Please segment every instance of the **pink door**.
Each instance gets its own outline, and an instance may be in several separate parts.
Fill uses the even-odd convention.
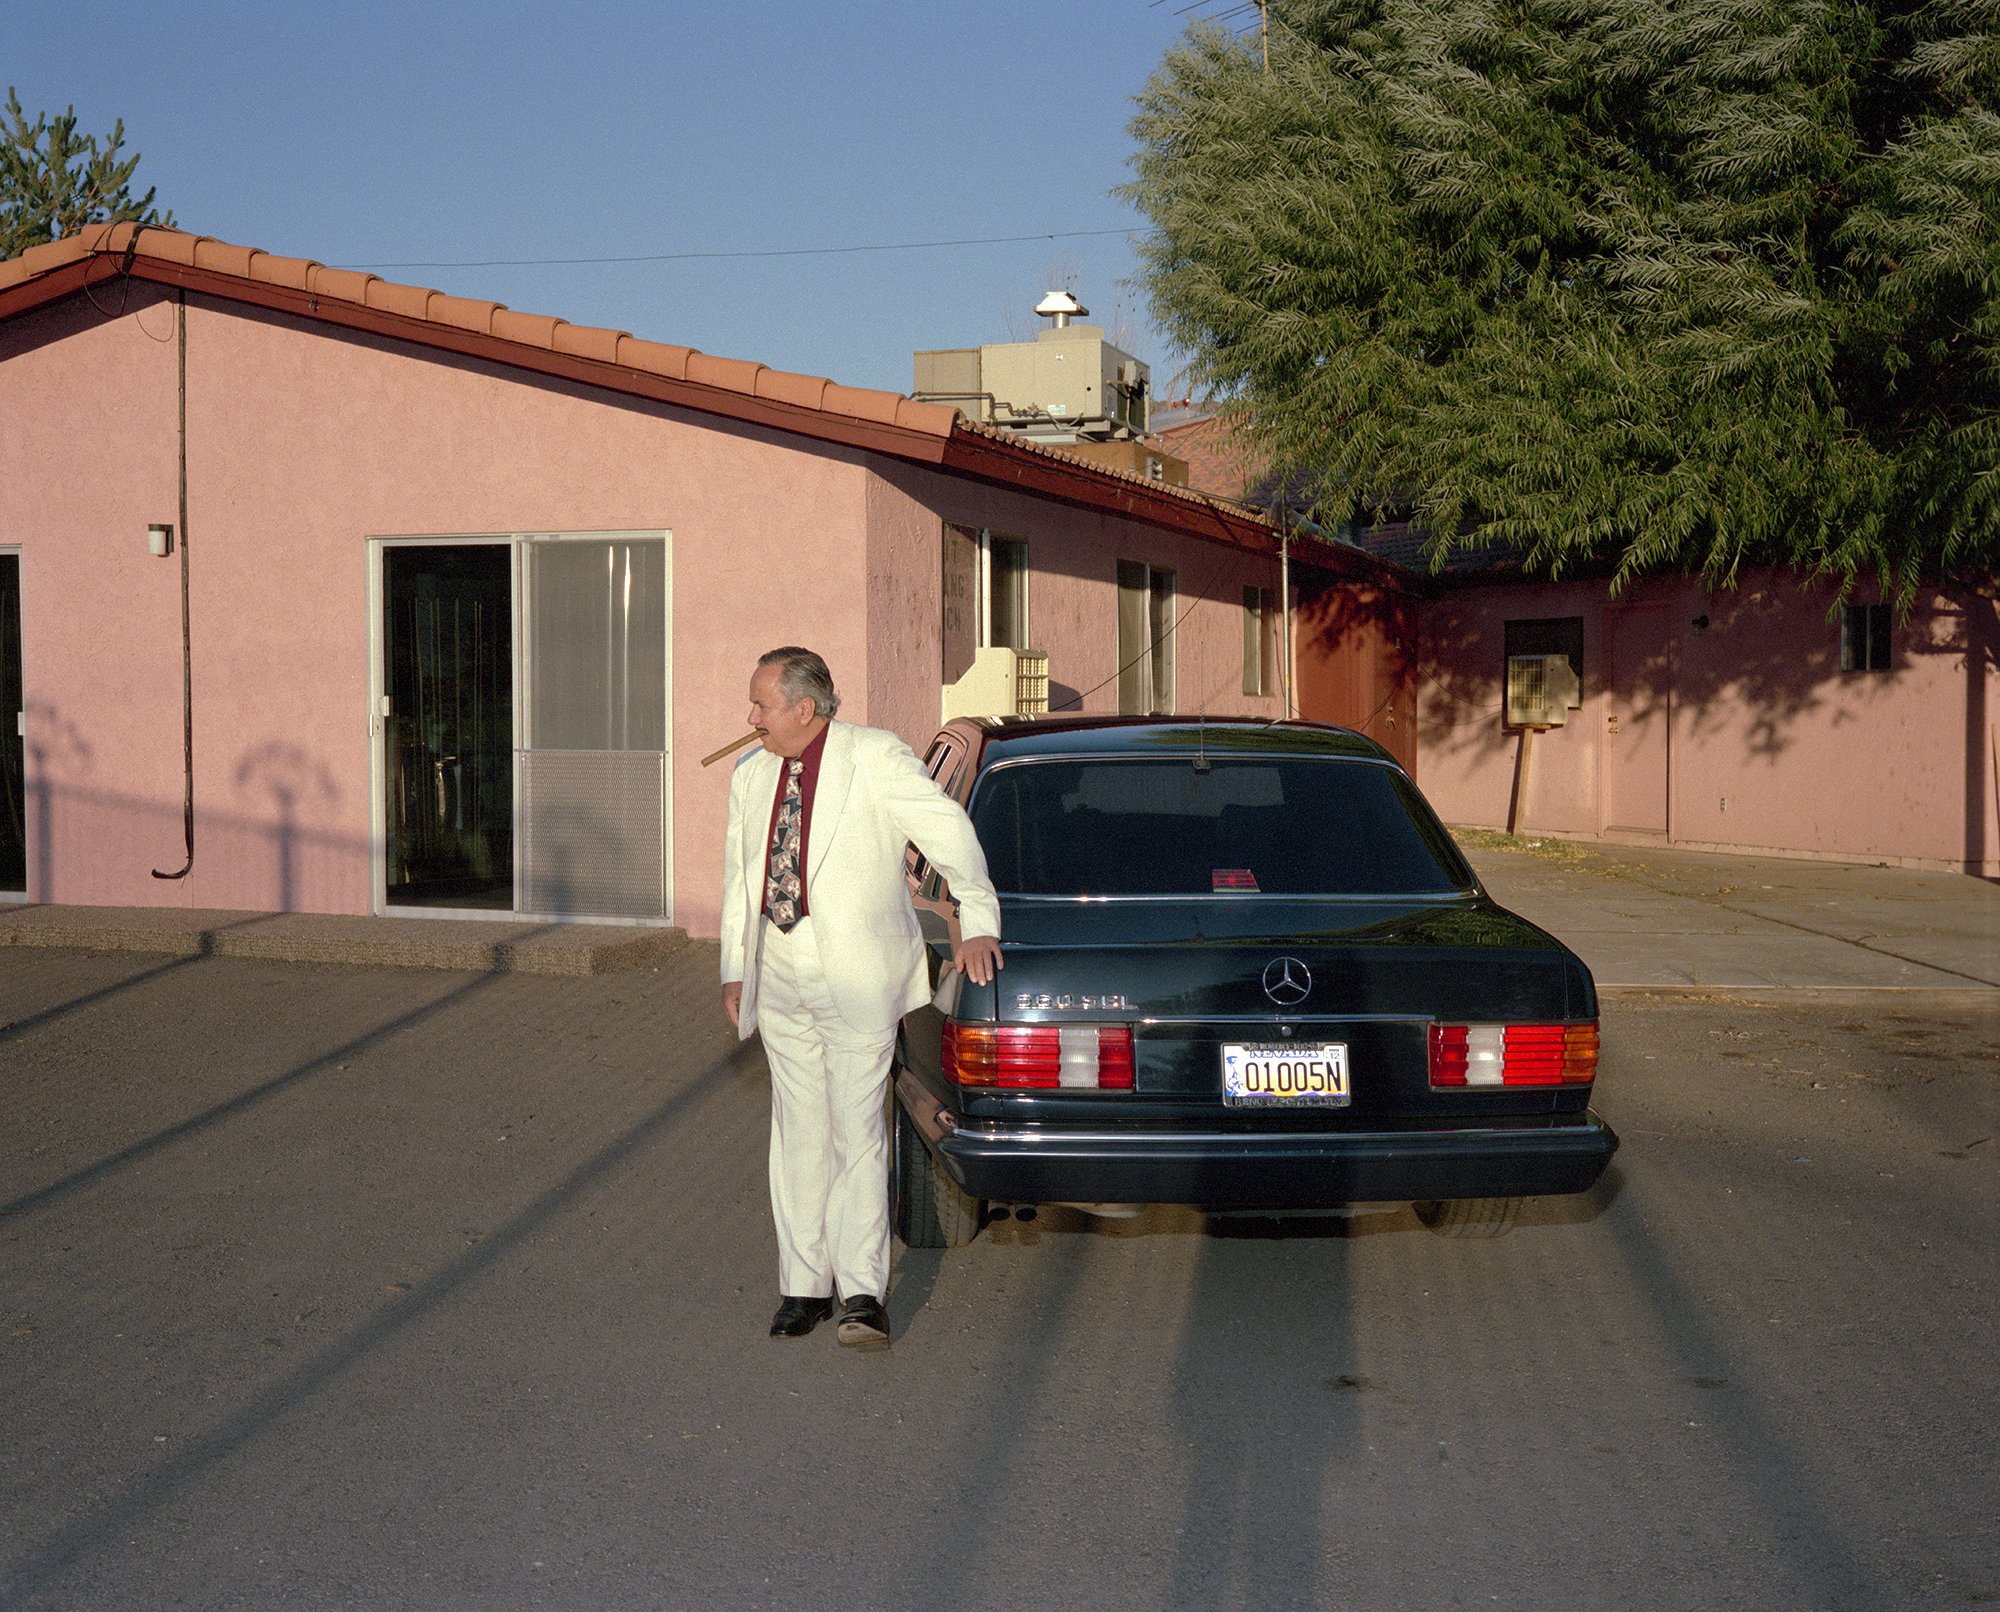
[[[1614,608],[1605,613],[1606,712],[1603,739],[1604,829],[1667,836],[1669,828],[1668,781],[1673,675],[1673,608],[1666,606]]]

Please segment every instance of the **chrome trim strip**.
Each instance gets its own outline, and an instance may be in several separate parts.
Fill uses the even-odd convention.
[[[1294,894],[1260,891],[1154,893],[1114,895],[1066,895],[998,890],[997,894],[1005,900],[1046,904],[1081,905],[1146,902],[1169,903],[1196,901],[1208,904],[1228,902],[1332,906],[1429,905],[1445,906],[1461,903],[1482,892],[1481,887],[1463,886],[1444,892],[1403,893],[1385,892],[1357,894]],[[1243,944],[1273,943],[1269,937],[1243,937]]]
[[[1135,1148],[1164,1144],[1176,1147],[1222,1145],[1234,1149],[1275,1149],[1313,1143],[1373,1139],[1414,1142],[1430,1139],[1444,1139],[1537,1136],[1547,1133],[1551,1127],[1495,1127],[1419,1130],[1398,1129],[1376,1130],[1336,1129],[1271,1132],[1212,1132],[1176,1131],[1159,1133],[1127,1130],[1085,1131],[1064,1127],[1053,1129],[960,1122],[956,1136],[973,1142],[1110,1144]],[[1586,1132],[1592,1127],[1562,1127]]]
[[[1054,748],[1000,758],[981,770],[980,777],[1003,768],[1046,761],[1102,760],[1168,765],[1192,763],[1193,753],[1173,754],[1126,749],[1096,750]],[[1231,761],[1243,759],[1288,760],[1335,764],[1350,764],[1381,768],[1409,776],[1393,757],[1352,754],[1328,754],[1305,749],[1277,747],[1266,749],[1240,748],[1232,745],[1214,752],[1212,757]],[[1022,736],[1001,732],[999,740]],[[1239,733],[1245,730],[1232,724],[1228,730]],[[1186,722],[1188,729],[1200,726],[1198,722]]]
[[[1397,1024],[1423,1028],[1436,1020],[1434,1015],[1420,1015],[1407,1013],[1297,1014],[1274,1011],[1241,1015],[1210,1014],[1187,1018],[1140,1016],[1128,1022],[1149,1027],[1176,1027],[1214,1025],[1259,1025],[1282,1024],[1305,1028],[1358,1024]]]

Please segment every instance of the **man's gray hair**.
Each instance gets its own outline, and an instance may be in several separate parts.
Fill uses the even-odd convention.
[[[759,658],[758,667],[776,666],[780,669],[779,690],[788,704],[807,698],[813,699],[818,716],[830,720],[836,715],[840,702],[827,665],[817,653],[799,646],[786,646],[769,651]]]

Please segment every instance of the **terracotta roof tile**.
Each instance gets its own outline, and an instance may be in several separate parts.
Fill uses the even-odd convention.
[[[960,411],[948,404],[919,401],[905,397],[899,399],[896,410],[895,421],[898,425],[936,435],[949,435],[958,421]]]
[[[255,281],[300,290],[307,290],[311,271],[319,265],[311,260],[258,252],[251,258],[249,278]]]
[[[140,234],[140,248],[148,256],[192,267],[195,263],[198,251],[207,238],[170,230],[148,229]]]
[[[613,364],[617,363],[617,349],[620,339],[628,333],[595,327],[575,325],[566,322],[557,324],[553,332],[552,347],[554,351],[574,356]]]
[[[433,294],[427,289],[371,277],[365,288],[366,306],[371,309],[419,320],[427,319],[429,302]]]
[[[378,277],[363,271],[334,269],[316,263],[308,277],[306,289],[313,294],[367,306],[368,285]]]
[[[823,396],[823,408],[886,424],[895,424],[897,420],[897,405],[907,400],[900,394],[853,388],[837,384],[828,385]]]
[[[625,334],[617,343],[617,362],[624,366],[676,379],[684,379],[693,350],[685,347],[655,342]]]
[[[755,396],[758,377],[764,366],[751,361],[726,358],[699,352],[691,352],[687,362],[685,377],[688,381]]]
[[[433,321],[484,334],[490,333],[494,315],[501,305],[494,302],[460,298],[437,293],[432,296],[427,316]]]
[[[556,328],[567,322],[551,316],[527,313],[496,306],[490,333],[497,338],[524,345],[554,350]]]
[[[249,278],[253,277],[252,270],[253,259],[265,255],[251,248],[236,246],[209,238],[202,238],[196,243],[193,265],[208,270]]]
[[[1260,510],[1239,501],[1191,487],[1183,488],[1120,468],[1100,464],[1064,451],[1063,446],[1041,443],[1019,437],[990,425],[961,420],[959,430],[1010,443],[1036,455],[1075,466],[1112,479],[1132,483],[1188,503],[1214,509],[1239,519],[1247,518],[1266,524]],[[939,405],[916,405],[924,407],[943,407]]]
[[[475,332],[497,342],[696,384],[717,393],[780,403],[824,417],[833,440],[847,440],[854,425],[888,429],[931,444],[918,455],[927,463],[968,437],[1060,467],[1063,496],[1085,495],[1100,503],[1115,482],[1132,483],[1169,502],[1202,507],[1230,523],[1213,531],[1205,519],[1198,528],[1210,535],[1269,533],[1258,513],[1222,499],[1100,466],[966,420],[947,404],[917,402],[900,393],[858,388],[632,336],[385,280],[363,271],[336,269],[305,259],[278,257],[162,226],[95,225],[0,264],[0,289],[21,285],[90,256],[131,253],[136,262],[183,265],[215,276],[280,286],[408,320]]]
[[[761,368],[756,377],[756,396],[814,410],[821,408],[826,391],[833,384],[826,378]]]
[[[34,279],[39,274],[50,272],[88,254],[80,245],[71,240],[31,249],[19,257],[0,263],[0,288]]]
[[[1187,462],[1189,485],[1216,495],[1239,498],[1249,495],[1264,472],[1260,457],[1230,430],[1228,421],[1218,416],[1209,416],[1162,429],[1157,435],[1170,451]]]

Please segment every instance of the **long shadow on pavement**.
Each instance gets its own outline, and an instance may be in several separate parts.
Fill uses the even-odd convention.
[[[1844,1537],[1843,1525],[1813,1500],[1815,1474],[1810,1465],[1787,1453],[1784,1433],[1745,1393],[1734,1400],[1728,1422],[1735,1447],[1732,1454],[1749,1490],[1757,1496],[1772,1523],[1771,1538],[1791,1557],[1801,1584],[1810,1587],[1812,1606],[1856,1605],[1871,1581]],[[1738,1381],[1743,1373],[1731,1366],[1729,1349],[1702,1317],[1700,1307],[1637,1210],[1629,1207],[1627,1213],[1607,1215],[1604,1220],[1633,1278],[1633,1290],[1649,1299],[1668,1349],[1693,1372]],[[1594,1191],[1616,1191],[1607,1181],[1614,1168]]]
[[[405,1030],[416,1027],[441,1012],[494,986],[504,977],[496,972],[479,975],[311,1060],[96,1161],[0,1205],[0,1217],[38,1209],[112,1173],[223,1122]],[[90,993],[11,1026],[0,1037],[4,1039],[116,993],[162,976],[203,958],[183,958]]]
[[[712,1062],[639,1123],[603,1147],[433,1277],[381,1308],[374,1316],[228,1416],[153,1473],[135,1479],[107,1503],[15,1560],[0,1577],[0,1604],[11,1605],[46,1587],[52,1578],[177,1495],[184,1488],[506,1259],[553,1216],[687,1116],[687,1111],[759,1052],[744,1042]],[[253,1092],[246,1098],[262,1097],[355,1048],[370,1044],[408,1024],[418,1022],[491,982],[490,977],[468,983],[427,1006]],[[207,1114],[188,1124],[211,1122]]]

